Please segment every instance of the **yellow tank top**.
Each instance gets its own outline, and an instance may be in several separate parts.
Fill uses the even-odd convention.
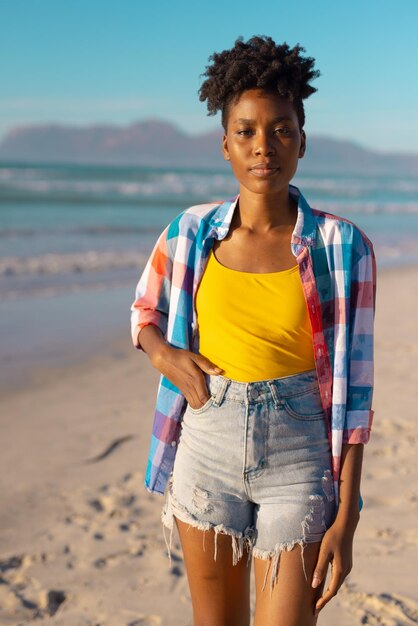
[[[199,352],[223,370],[223,375],[234,380],[246,382],[276,378],[295,374],[315,368],[311,327],[299,273],[298,266],[283,271],[268,273],[254,273],[237,271],[221,265],[212,249],[196,294],[196,307],[199,332]]]

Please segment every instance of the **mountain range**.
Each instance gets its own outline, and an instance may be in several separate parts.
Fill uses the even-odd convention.
[[[222,168],[227,167],[220,150],[222,131],[218,130],[193,135],[187,134],[171,123],[157,119],[149,119],[125,126],[107,125],[76,126],[53,124],[24,126],[11,129],[0,143],[0,161],[11,162],[96,164],[101,165],[134,165],[156,167],[171,167]],[[418,174],[418,154],[381,152],[363,147],[355,142],[319,135],[308,136],[306,156],[300,162],[298,171],[307,174],[323,174],[338,173],[362,175],[399,175],[414,176]]]

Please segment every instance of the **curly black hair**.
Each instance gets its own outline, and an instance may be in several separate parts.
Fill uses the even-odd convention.
[[[206,67],[206,72],[200,76],[208,76],[198,91],[200,101],[207,101],[208,115],[215,115],[219,109],[222,113],[222,125],[226,133],[229,108],[230,104],[238,99],[245,90],[260,88],[286,98],[294,105],[298,118],[300,129],[304,127],[305,117],[303,100],[318,90],[309,84],[311,80],[320,76],[319,70],[314,70],[315,58],[300,56],[306,50],[298,44],[291,49],[286,42],[278,46],[270,36],[254,36],[244,43],[242,36],[238,37],[233,48],[219,53],[213,53],[208,60],[214,62]]]

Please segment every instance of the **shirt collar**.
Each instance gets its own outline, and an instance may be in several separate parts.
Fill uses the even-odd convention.
[[[291,241],[291,245],[299,245],[312,247],[315,245],[316,233],[316,223],[311,208],[301,192],[295,185],[289,185],[289,194],[298,202],[298,209],[297,218]],[[240,193],[234,197],[222,203],[215,212],[211,219],[211,235],[215,238],[220,240],[226,237],[229,230],[234,212],[239,199]]]

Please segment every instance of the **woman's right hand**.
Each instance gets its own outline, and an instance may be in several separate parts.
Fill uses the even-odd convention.
[[[202,355],[183,349],[177,349],[165,343],[152,355],[151,360],[152,365],[180,390],[185,397],[192,409],[198,409],[206,403],[210,396],[205,380],[204,373],[213,375],[217,375],[221,373],[222,369],[213,364],[211,361]]]

